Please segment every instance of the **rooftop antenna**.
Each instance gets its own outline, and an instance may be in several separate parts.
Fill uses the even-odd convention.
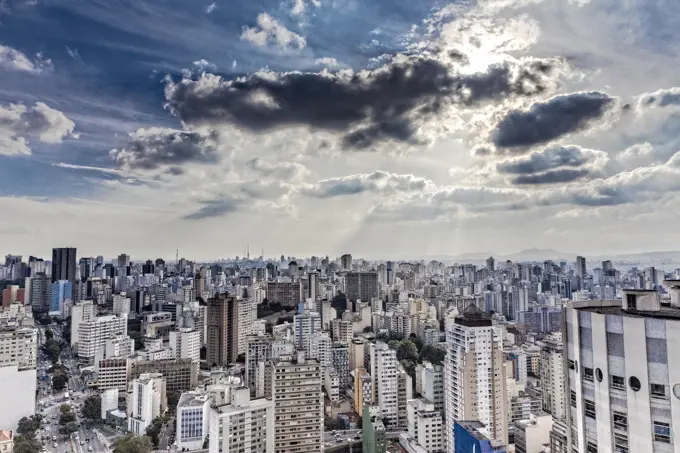
[[[179,262],[179,256],[178,249],[176,249],[176,262]]]
[[[249,244],[247,244],[247,258],[249,261]]]

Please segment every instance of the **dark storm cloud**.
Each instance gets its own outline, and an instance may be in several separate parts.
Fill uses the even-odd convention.
[[[499,173],[522,175],[538,173],[562,167],[580,167],[586,164],[593,158],[592,154],[585,153],[579,146],[573,146],[553,145],[539,152],[533,153],[525,157],[497,164],[496,168]]]
[[[568,183],[584,177],[590,173],[590,169],[559,169],[557,170],[549,171],[544,173],[532,174],[526,174],[518,176],[512,179],[512,183],[516,185],[538,185],[562,183]]]
[[[130,134],[129,141],[124,148],[111,150],[110,154],[116,163],[122,167],[132,169],[154,170],[167,165],[173,166],[166,172],[173,175],[181,174],[177,166],[184,163],[195,162],[211,163],[217,161],[217,156],[214,148],[209,142],[209,138],[202,135],[197,132],[158,128],[140,129]]]
[[[614,103],[614,98],[604,93],[594,91],[574,93],[556,96],[544,102],[534,103],[528,111],[512,110],[504,117],[492,132],[491,137],[497,148],[529,147],[556,139],[566,134],[584,129],[596,120],[602,118],[607,111]]]
[[[219,217],[239,211],[242,207],[242,203],[240,200],[225,198],[224,199],[203,201],[203,206],[195,212],[184,216],[184,219],[191,220],[201,220],[215,217]]]
[[[545,92],[551,84],[555,67],[562,63],[558,60],[530,60],[520,63],[507,63],[491,66],[486,73],[458,74],[453,67],[434,58],[402,55],[378,70],[354,72],[349,71],[309,73],[296,72],[282,73],[258,73],[233,80],[226,80],[219,76],[206,74],[196,79],[186,78],[178,82],[168,82],[165,92],[168,106],[187,124],[204,124],[227,123],[259,132],[291,125],[304,125],[317,129],[335,131],[345,134],[342,145],[349,148],[365,148],[378,141],[386,139],[409,141],[413,139],[418,121],[441,113],[444,108],[452,104],[470,105],[517,96],[530,96]]]

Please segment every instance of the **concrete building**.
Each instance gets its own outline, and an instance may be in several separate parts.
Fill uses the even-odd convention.
[[[305,351],[310,358],[311,346],[310,340],[314,334],[322,330],[321,318],[318,312],[304,310],[304,312],[294,316],[293,323],[296,349]]]
[[[116,357],[100,360],[96,362],[96,372],[97,376],[96,385],[98,390],[105,391],[111,389],[115,389],[121,392],[126,392],[128,389],[128,384],[131,377],[132,363],[132,359],[128,358]]]
[[[332,344],[331,348],[332,364],[333,368],[336,370],[341,391],[347,389],[350,385],[349,351],[348,345],[344,343],[339,343],[337,342]]]
[[[252,333],[254,319],[255,321],[257,317],[257,310],[255,301],[250,298],[238,300],[238,354],[245,354],[247,347],[247,336]]]
[[[542,400],[542,409],[557,419],[563,419],[567,416],[566,409],[566,397],[565,384],[564,361],[562,335],[561,333],[552,335],[543,341],[541,348],[540,384]]]
[[[441,453],[445,451],[445,445],[443,433],[443,414],[435,408],[431,402],[421,399],[410,399],[407,404],[407,427],[408,437],[404,438],[409,441],[404,443],[410,447],[404,447],[408,450],[410,448],[416,451],[418,450],[411,445],[414,441],[424,453]]]
[[[672,352],[680,340],[680,281],[663,281],[670,293],[670,301],[663,301],[659,293],[651,290],[623,290],[622,300],[569,302],[565,310],[565,353],[567,360],[566,381],[569,394],[569,416],[567,420],[570,451],[582,453],[593,451],[650,452],[667,452],[679,448],[675,435],[680,432],[680,358]]]
[[[388,430],[396,430],[398,426],[398,404],[399,400],[398,389],[399,385],[397,376],[399,369],[399,363],[396,356],[396,351],[392,349],[385,343],[380,342],[370,344],[370,360],[371,368],[370,373],[373,386],[372,403],[380,408],[382,420]]]
[[[210,410],[210,420],[209,453],[275,453],[275,430],[276,426],[274,404],[271,400],[264,398],[250,400],[250,390],[246,387],[236,387],[229,390],[229,404],[217,405]],[[290,451],[308,451],[291,449]]]
[[[499,441],[491,439],[487,436],[488,430],[484,424],[476,420],[469,421],[462,420],[454,422],[454,430],[453,437],[455,440],[453,447],[449,446],[446,451],[458,453],[505,453],[508,451],[506,445]]]
[[[198,450],[203,449],[204,443],[209,434],[210,411],[211,400],[207,393],[198,391],[190,391],[181,394],[176,410],[176,431],[175,436],[178,451],[189,450]]]
[[[250,390],[252,397],[262,395],[257,395],[258,375],[261,368],[265,364],[272,358],[272,346],[274,339],[273,335],[263,334],[249,335],[247,338],[245,375],[245,384]]]
[[[86,300],[78,303],[74,303],[71,308],[71,346],[77,349],[77,344],[79,340],[79,333],[80,323],[87,322],[95,318],[94,303],[90,300]]]
[[[346,296],[348,301],[353,301],[355,302],[359,300],[365,301],[369,301],[379,296],[378,272],[348,272],[345,277]]]
[[[96,353],[99,348],[105,344],[106,340],[121,335],[127,335],[127,320],[126,316],[107,315],[109,316],[101,316],[93,318],[87,321],[82,321],[78,327],[78,344],[77,349],[79,357],[88,360],[93,361]]]
[[[553,424],[553,419],[550,414],[542,413],[537,414],[531,414],[529,419],[514,421],[514,428],[515,453],[542,453],[545,446],[550,444],[550,434]]]
[[[161,374],[157,373],[142,374],[139,378],[134,379],[130,385],[130,390],[128,396],[127,412],[128,418],[128,431],[136,435],[145,435],[147,429],[155,418],[163,414],[167,409],[167,401],[165,384],[165,380]]]
[[[271,390],[270,394],[274,405],[275,420],[274,425],[275,453],[315,453],[323,450],[324,410],[322,387],[322,377],[320,364],[315,360],[306,360],[304,351],[298,351],[296,357],[282,357],[268,364],[267,371],[271,384]]]
[[[200,351],[201,347],[200,340],[200,333],[197,329],[189,328],[182,328],[170,332],[169,337],[169,344],[173,357],[179,359],[187,359],[200,360]]]
[[[363,408],[367,405],[372,405],[373,399],[373,385],[370,374],[363,368],[357,368],[350,373],[353,383],[354,408],[357,413],[363,413]]]
[[[365,405],[363,409],[362,422],[362,449],[363,453],[386,453],[387,449],[386,434],[387,430],[381,418],[381,411],[379,407],[375,406]]]
[[[0,452],[5,453],[12,453],[14,446],[14,435],[13,431],[4,430],[0,430]]]
[[[330,322],[332,335],[334,341],[348,344],[352,343],[354,334],[353,331],[353,325],[352,321],[346,320],[334,319]]]
[[[446,357],[444,378],[447,444],[447,452],[453,453],[455,431],[454,425],[457,420],[477,420],[483,424],[488,438],[503,445],[508,444],[508,403],[503,353],[502,349],[503,343],[501,332],[492,323],[490,316],[471,303],[459,316],[447,318],[446,335]]]
[[[110,411],[118,410],[119,396],[119,389],[108,389],[100,392],[101,404],[101,420],[107,420],[107,413]]]
[[[434,404],[435,409],[443,413],[444,409],[444,367],[425,361],[423,363],[416,366],[416,391],[424,398]]]
[[[220,294],[212,298],[208,299],[207,318],[206,317],[207,331],[207,361],[210,365],[225,366],[237,361],[239,353],[239,302],[238,298],[224,294]]]
[[[170,360],[144,361],[140,360],[133,362],[131,372],[132,377],[136,378],[146,373],[161,373],[165,379],[165,385],[168,392],[183,392],[193,390],[198,384],[198,378],[199,362],[191,359],[172,359]]]

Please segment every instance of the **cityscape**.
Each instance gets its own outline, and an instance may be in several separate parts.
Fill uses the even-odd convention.
[[[10,444],[17,453],[201,452],[260,453],[364,452],[391,453],[540,453],[673,451],[674,411],[680,399],[679,365],[673,364],[672,342],[680,339],[680,269],[628,266],[609,260],[593,262],[580,255],[572,261],[497,262],[492,256],[478,264],[425,261],[370,261],[347,254],[337,257],[239,257],[206,264],[185,259],[138,259],[124,252],[113,258],[79,256],[76,248],[53,248],[51,257],[7,255],[0,269],[0,383],[0,446]]]

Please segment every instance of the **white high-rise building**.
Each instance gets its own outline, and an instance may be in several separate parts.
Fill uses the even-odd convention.
[[[28,417],[35,414],[36,384],[37,380],[36,371],[37,349],[37,330],[32,325],[32,317],[24,318],[27,324],[26,328],[16,319],[3,319],[0,323],[0,382],[2,386],[0,393],[0,409],[0,425],[6,429],[16,430],[19,420],[23,417]]]
[[[78,356],[82,358],[93,359],[98,349],[109,339],[121,335],[127,335],[127,317],[123,316],[110,315],[106,316],[100,316],[87,321],[81,322],[78,328]]]
[[[489,439],[498,441],[506,446],[508,442],[508,403],[503,352],[503,343],[501,331],[493,325],[489,314],[480,311],[476,305],[471,304],[459,316],[447,318],[446,335],[446,347],[447,351],[444,376],[447,449],[449,453],[454,453],[454,443],[453,434],[455,420],[477,420],[485,425],[485,434]]]
[[[147,374],[142,374],[131,382],[131,390],[128,394],[127,411],[128,409],[128,431],[137,435],[145,435],[147,429],[155,418],[164,413],[167,408],[167,401],[165,385],[165,379],[161,373],[149,373]]]
[[[435,409],[433,404],[426,400],[422,399],[410,399],[407,404],[407,427],[409,440],[416,443],[420,447],[420,451],[428,453],[438,453],[444,451],[443,420],[443,416],[441,412]]]
[[[320,331],[313,334],[310,339],[310,350],[308,351],[307,358],[316,359],[321,365],[322,369],[332,365],[332,356],[331,347],[333,342],[329,334],[324,331]]]
[[[397,376],[399,363],[396,355],[396,351],[392,349],[385,343],[380,342],[370,344],[370,362],[371,368],[370,373],[373,384],[373,403],[380,408],[382,418],[388,429],[396,429],[398,424],[398,381]]]
[[[210,409],[209,440],[209,453],[275,453],[275,439],[274,434],[276,427],[274,405],[273,401],[263,398],[250,400],[250,390],[246,387],[237,387],[229,389],[228,404],[217,405]],[[291,448],[288,452],[301,451],[308,451]]]
[[[680,281],[664,281],[671,293],[670,303],[662,301],[659,292],[648,290],[623,290],[622,300],[572,302],[565,307],[564,318],[566,336],[564,340],[567,359],[566,379],[569,405],[567,421],[570,452],[670,452],[679,451],[680,443],[676,435],[680,434],[680,356],[674,353],[676,345],[680,344]]]
[[[294,330],[296,349],[303,350],[308,354],[310,350],[310,341],[313,334],[322,330],[321,318],[318,312],[306,311],[305,312],[294,316]]]
[[[247,336],[252,334],[253,322],[256,318],[256,304],[254,299],[249,298],[245,299],[240,299],[238,305],[238,354],[246,354],[247,344]]]
[[[542,409],[546,412],[550,414],[556,419],[564,419],[566,416],[566,394],[565,387],[563,345],[561,333],[551,335],[547,338],[543,340],[541,348],[540,373],[540,384],[542,399]]]
[[[89,321],[95,317],[94,306],[93,301],[87,300],[72,305],[71,310],[71,347],[75,346],[79,340],[79,328],[81,323]]]
[[[182,393],[177,406],[176,432],[175,436],[178,451],[189,450],[198,450],[203,449],[204,442],[209,433],[210,409],[211,399],[207,393],[199,391],[192,391]]]
[[[260,365],[265,363],[272,358],[272,344],[274,340],[272,335],[262,334],[256,335],[249,335],[247,339],[245,377],[245,383],[251,392],[251,396],[257,396],[258,376]]]
[[[200,360],[200,333],[198,330],[191,328],[179,328],[181,329],[169,332],[169,346],[174,357],[178,359],[191,359]]]
[[[281,357],[277,360],[269,363],[267,369],[267,375],[269,379],[268,393],[271,397],[274,404],[274,413],[275,417],[274,426],[275,445],[274,452],[279,453],[317,453],[323,451],[324,413],[324,399],[322,389],[322,382],[323,378],[319,361],[306,359],[304,351],[298,351],[296,357]]]

